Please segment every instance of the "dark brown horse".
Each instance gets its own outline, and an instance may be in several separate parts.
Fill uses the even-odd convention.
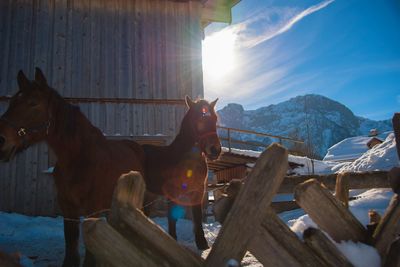
[[[176,239],[176,222],[180,212],[179,206],[191,206],[192,208],[195,238],[196,244],[199,249],[206,249],[208,246],[202,226],[202,206],[208,171],[206,161],[206,157],[212,160],[217,159],[221,152],[221,145],[216,132],[216,126],[217,118],[214,108],[217,100],[211,103],[201,100],[194,102],[188,97],[186,97],[186,102],[189,109],[183,119],[180,131],[172,143],[168,146],[160,146],[144,145],[145,157],[145,176],[147,190],[155,194],[166,196],[169,200],[168,217],[168,226],[170,235]]]
[[[22,151],[30,145],[45,140],[57,156],[57,162],[53,173],[58,196],[58,202],[64,217],[64,230],[66,250],[63,266],[79,266],[78,244],[79,240],[79,217],[95,213],[110,207],[114,187],[120,175],[131,170],[143,172],[143,150],[136,142],[125,140],[106,140],[101,131],[92,125],[77,107],[68,103],[53,89],[49,87],[45,78],[40,69],[35,69],[35,81],[28,80],[21,70],[17,75],[19,90],[11,99],[7,111],[0,117],[0,159],[7,162],[18,152]],[[86,251],[85,265],[91,265],[92,256]]]

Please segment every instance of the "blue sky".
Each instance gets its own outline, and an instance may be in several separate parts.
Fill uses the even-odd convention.
[[[303,0],[242,0],[233,10],[233,21],[231,25],[213,23],[206,28],[206,37],[203,43],[203,62],[205,93],[206,99],[220,98],[218,107],[221,108],[228,103],[241,103],[247,110],[281,102],[296,96],[310,93],[323,95],[343,103],[357,115],[377,120],[391,118],[394,112],[400,112],[400,0],[321,0],[317,1]]]

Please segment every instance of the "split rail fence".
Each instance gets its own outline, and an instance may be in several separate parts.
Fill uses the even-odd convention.
[[[369,243],[375,246],[382,257],[385,266],[400,266],[399,240],[395,241],[400,229],[400,202],[397,193],[393,198],[382,220],[373,222],[375,230],[368,232],[360,222],[349,212],[344,203],[333,196],[331,192],[316,179],[307,180],[295,187],[295,198],[297,202],[319,226],[320,230],[312,228],[307,229],[304,234],[304,241],[300,240],[276,214],[270,207],[272,199],[282,186],[287,167],[288,150],[277,144],[273,144],[263,152],[248,177],[245,184],[237,186],[231,203],[225,202],[224,206],[226,210],[222,227],[215,242],[206,259],[203,259],[180,245],[141,212],[145,185],[139,173],[132,172],[121,177],[115,191],[110,215],[108,221],[101,219],[86,219],[83,224],[85,245],[95,256],[100,263],[112,266],[220,266],[239,265],[245,253],[249,251],[265,266],[353,266],[322,231],[326,232],[334,241],[349,240]]]

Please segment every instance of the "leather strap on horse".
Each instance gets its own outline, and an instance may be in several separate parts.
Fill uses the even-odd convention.
[[[212,131],[202,134],[198,137],[198,141],[197,141],[200,147],[201,151],[205,152],[204,151],[205,147],[204,145],[205,145],[203,141],[206,138],[210,136],[212,136],[217,135],[216,131]]]
[[[23,147],[27,147],[27,141],[25,137],[28,134],[33,134],[38,133],[44,130],[46,130],[46,135],[48,135],[48,132],[51,124],[51,120],[50,119],[43,123],[36,126],[32,127],[29,128],[16,126],[14,123],[3,117],[0,117],[0,121],[2,121],[9,126],[14,129],[17,133],[17,134],[22,140]]]

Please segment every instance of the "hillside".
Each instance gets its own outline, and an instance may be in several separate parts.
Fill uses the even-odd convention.
[[[315,156],[321,158],[325,155],[328,148],[340,141],[351,136],[368,135],[370,129],[377,128],[379,132],[387,131],[392,129],[391,120],[376,121],[354,115],[352,111],[343,104],[320,95],[307,95],[303,96],[299,96],[278,104],[259,108],[255,110],[244,110],[240,104],[229,104],[217,112],[220,118],[220,124],[224,126],[250,130],[295,138],[307,141],[311,144],[311,153]],[[243,134],[237,134],[232,137],[242,140],[256,140],[267,144],[276,140],[251,136]],[[289,147],[293,144],[287,143]]]

